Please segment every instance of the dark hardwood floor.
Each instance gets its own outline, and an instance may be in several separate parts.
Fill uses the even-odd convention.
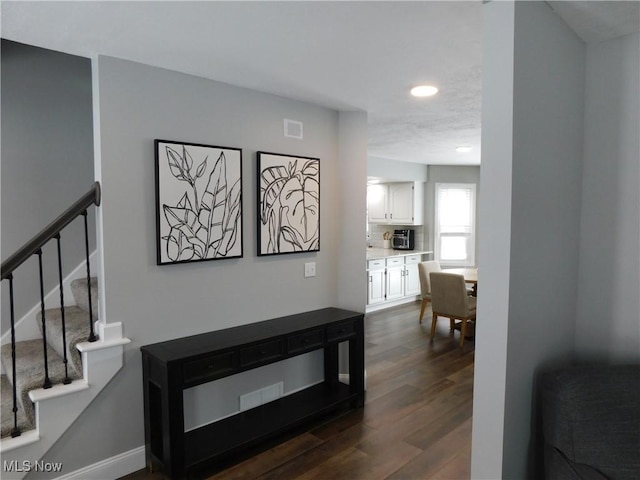
[[[426,310],[423,324],[418,323],[419,303],[413,303],[366,315],[365,319],[367,387],[365,407],[313,425],[284,442],[214,474],[203,477],[208,480],[237,479],[283,480],[292,479],[337,479],[360,480],[394,479],[417,480],[461,480],[470,478],[471,427],[474,356],[474,340],[466,341],[463,351],[458,348],[458,332],[450,337],[448,320],[441,318],[434,342],[429,341],[431,310]],[[127,476],[122,480],[160,480],[166,477],[141,471]]]

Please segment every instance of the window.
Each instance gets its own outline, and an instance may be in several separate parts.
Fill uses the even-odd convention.
[[[459,184],[437,183],[435,195],[435,258],[444,266],[473,266],[475,262],[475,206],[476,184]]]

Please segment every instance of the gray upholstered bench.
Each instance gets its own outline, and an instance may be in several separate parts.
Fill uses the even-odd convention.
[[[545,471],[547,480],[583,479],[596,480],[640,480],[640,365],[627,366],[575,366],[544,374],[541,379],[543,423],[545,446]]]

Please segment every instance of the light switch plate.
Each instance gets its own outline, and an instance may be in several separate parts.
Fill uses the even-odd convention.
[[[316,276],[316,263],[314,262],[306,262],[304,268],[304,274],[305,278],[310,277],[312,277]]]

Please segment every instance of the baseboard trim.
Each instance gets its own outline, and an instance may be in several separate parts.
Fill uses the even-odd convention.
[[[101,461],[57,478],[56,480],[95,480],[116,479],[145,468],[145,447],[142,446],[129,451]]]
[[[367,305],[365,309],[365,313],[372,313],[381,310],[409,303],[412,303],[420,300],[420,296],[411,296],[391,301],[387,301],[371,305]]]

